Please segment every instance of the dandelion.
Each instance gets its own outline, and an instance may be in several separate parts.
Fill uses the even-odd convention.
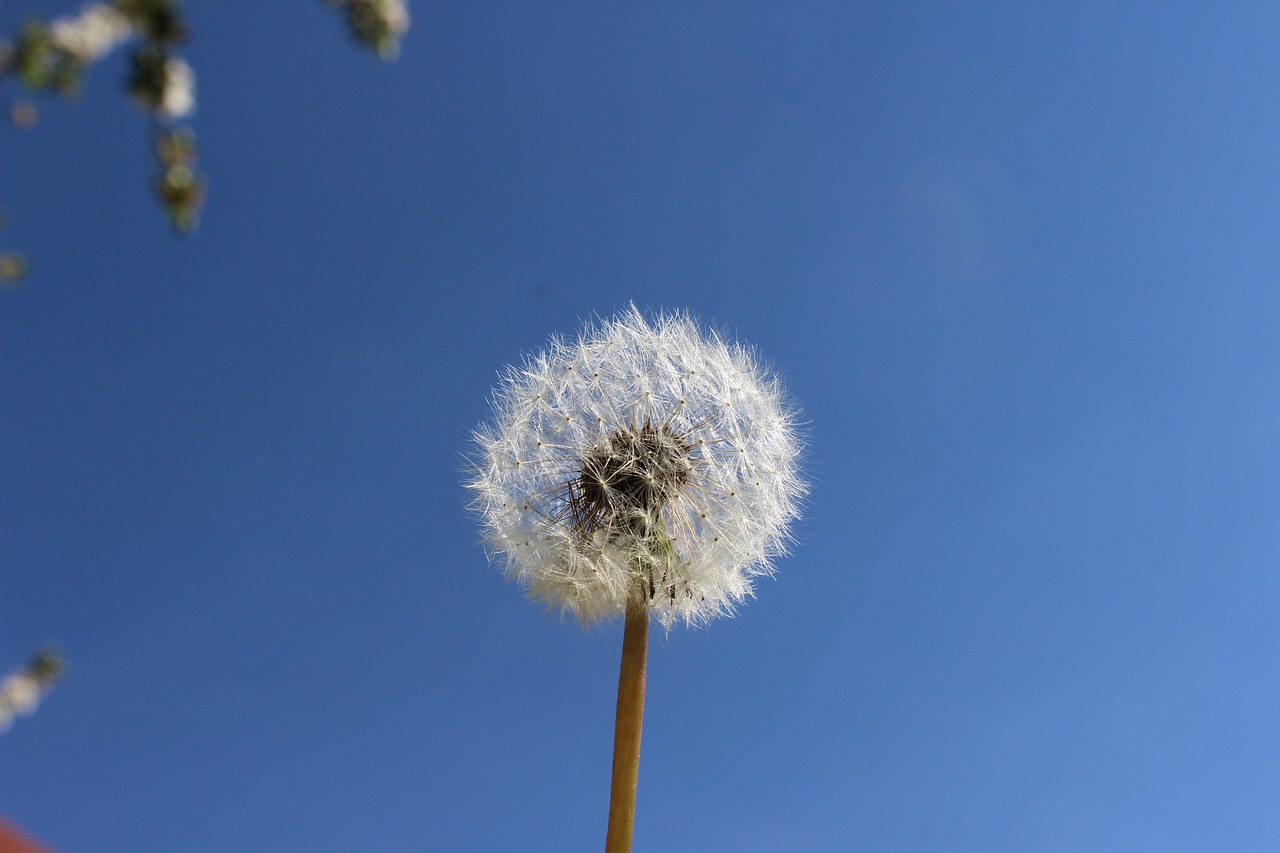
[[[660,314],[649,321],[634,306],[611,321],[588,326],[576,340],[553,339],[548,349],[507,372],[493,398],[493,420],[475,433],[476,452],[469,484],[489,550],[508,576],[537,599],[586,623],[622,616],[625,622],[607,850],[629,850],[634,807],[648,625],[651,617],[667,629],[678,622],[696,626],[728,613],[752,595],[755,578],[772,573],[771,558],[783,554],[804,487],[798,473],[799,442],[793,410],[785,403],[780,384],[749,349],[704,331],[684,313]]]
[[[782,553],[803,487],[796,472],[799,447],[793,413],[784,403],[778,380],[762,369],[752,351],[703,332],[684,314],[662,315],[649,322],[634,307],[614,321],[587,329],[575,342],[555,338],[546,352],[507,372],[493,400],[494,421],[477,432],[478,456],[470,483],[491,553],[501,560],[506,573],[541,600],[588,623],[624,614],[628,604],[643,604],[665,628],[678,621],[694,625],[728,613],[752,594],[753,579],[771,571],[770,558]]]

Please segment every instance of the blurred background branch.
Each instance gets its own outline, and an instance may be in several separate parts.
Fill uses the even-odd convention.
[[[35,711],[43,697],[49,693],[65,671],[65,665],[60,653],[54,648],[41,649],[25,666],[8,673],[0,682],[0,733],[7,731],[17,717],[31,714]]]
[[[0,39],[0,87],[12,80],[24,93],[6,104],[9,124],[20,131],[33,128],[39,121],[38,98],[72,98],[80,92],[91,67],[120,47],[129,46],[129,68],[123,88],[152,122],[153,155],[156,171],[151,188],[171,226],[180,234],[191,234],[198,228],[207,182],[197,166],[198,151],[193,127],[186,121],[196,110],[196,72],[179,53],[191,34],[180,0],[113,0],[86,3],[78,11],[47,20],[32,15],[11,39]],[[340,14],[353,40],[384,60],[395,59],[410,19],[404,0],[321,0]],[[28,272],[30,262],[22,251],[0,246],[0,286],[15,284]],[[0,229],[7,218],[0,209]]]

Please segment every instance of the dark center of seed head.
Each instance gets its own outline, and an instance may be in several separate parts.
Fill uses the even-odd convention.
[[[692,447],[663,427],[656,427],[647,421],[642,427],[619,429],[604,442],[591,449],[583,458],[571,508],[575,524],[585,534],[607,526],[645,527],[664,504],[673,499],[688,481],[692,467],[691,456]]]

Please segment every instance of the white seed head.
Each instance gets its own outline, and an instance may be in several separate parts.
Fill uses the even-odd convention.
[[[770,559],[783,552],[805,488],[797,472],[800,449],[793,410],[785,403],[777,378],[764,369],[750,350],[704,331],[684,313],[661,314],[648,321],[634,306],[613,320],[588,326],[576,340],[553,339],[547,350],[506,371],[493,398],[493,420],[477,431],[469,482],[491,556],[531,595],[587,623],[623,614],[628,603],[644,603],[662,625],[703,623],[732,609],[753,593],[753,579],[772,570]]]

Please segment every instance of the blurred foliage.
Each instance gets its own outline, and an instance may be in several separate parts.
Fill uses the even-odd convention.
[[[39,651],[28,664],[26,669],[37,681],[50,684],[60,679],[66,670],[65,662],[59,650],[52,647],[48,647]]]
[[[128,75],[123,85],[126,92],[147,113],[153,125],[154,151],[160,174],[152,182],[153,192],[176,233],[189,234],[196,230],[206,193],[206,178],[196,171],[197,152],[194,132],[189,126],[169,127],[172,122],[191,116],[196,106],[194,69],[176,52],[188,41],[189,31],[180,0],[106,0],[84,4],[78,12],[46,21],[34,17],[26,21],[11,40],[0,39],[0,86],[11,78],[32,96],[72,97],[80,92],[90,67],[124,44],[129,44]],[[385,60],[398,56],[400,40],[409,28],[409,15],[404,0],[322,0],[341,13],[353,39]],[[30,268],[25,256],[18,251],[0,249],[0,285],[13,284]],[[7,110],[11,126],[21,130],[32,128],[40,117],[36,104],[27,99],[14,99]]]
[[[13,286],[26,273],[28,265],[25,257],[21,252],[10,251],[0,251],[0,287]],[[0,207],[0,229],[7,225],[8,219],[8,212]]]
[[[17,283],[26,273],[29,266],[25,256],[20,252],[10,250],[0,252],[0,286],[10,286]]]
[[[144,40],[158,46],[172,46],[185,42],[187,35],[187,28],[178,10],[176,0],[115,0],[113,6],[132,22],[137,33]]]
[[[199,223],[199,212],[204,196],[204,180],[194,169],[197,157],[197,150],[194,132],[188,126],[162,132],[156,139],[154,149],[160,172],[155,185],[155,192],[165,206],[166,213],[175,228],[185,233],[193,232]]]
[[[73,95],[79,90],[82,76],[87,66],[55,41],[49,27],[41,21],[32,20],[25,23],[15,43],[7,70],[17,74],[23,85],[36,92],[52,91],[65,96]]]

